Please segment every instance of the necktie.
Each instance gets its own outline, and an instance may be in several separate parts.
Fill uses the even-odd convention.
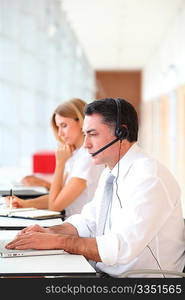
[[[112,198],[113,189],[113,185],[114,175],[113,175],[110,173],[109,173],[106,180],[103,194],[103,198],[101,204],[99,218],[97,226],[97,235],[101,235],[104,234],[105,227],[108,215],[108,211],[111,204]]]

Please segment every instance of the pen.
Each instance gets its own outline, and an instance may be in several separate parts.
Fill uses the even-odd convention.
[[[12,209],[12,204],[13,196],[13,192],[11,188],[10,191],[10,209]]]

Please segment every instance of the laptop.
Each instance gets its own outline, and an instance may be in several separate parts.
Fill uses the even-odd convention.
[[[0,257],[4,258],[17,257],[37,256],[50,255],[54,255],[66,254],[68,253],[61,249],[55,249],[37,250],[33,249],[19,250],[9,249],[5,248],[5,245],[11,241],[12,239],[10,240],[0,240]]]

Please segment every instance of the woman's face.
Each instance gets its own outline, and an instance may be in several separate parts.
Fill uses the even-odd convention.
[[[58,136],[61,137],[65,144],[74,145],[76,148],[80,146],[83,142],[83,137],[82,130],[80,122],[75,120],[71,118],[61,116],[57,114],[55,116],[55,122],[58,129]]]

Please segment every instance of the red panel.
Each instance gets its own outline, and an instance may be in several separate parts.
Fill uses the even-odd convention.
[[[51,174],[54,172],[55,168],[55,152],[49,151],[44,151],[42,152],[38,152],[34,154],[33,155],[33,173],[38,173]]]

